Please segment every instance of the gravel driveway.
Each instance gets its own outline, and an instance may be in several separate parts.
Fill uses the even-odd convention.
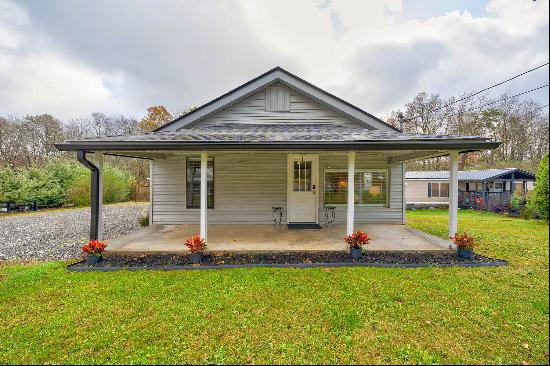
[[[0,215],[0,260],[21,259],[35,259],[46,260],[79,258],[82,254],[80,247],[88,240],[90,220],[90,208],[79,208],[75,209],[26,214]],[[139,218],[145,215],[148,209],[148,203],[127,203],[103,206],[105,240],[111,238],[125,234],[139,228]]]

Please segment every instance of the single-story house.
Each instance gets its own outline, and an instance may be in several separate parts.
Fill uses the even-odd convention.
[[[535,179],[535,174],[516,168],[500,169],[472,170],[458,171],[459,205],[462,199],[477,196],[481,197],[488,196],[497,197],[505,204],[514,192],[524,194],[534,189]],[[407,171],[405,180],[406,184],[406,197],[407,205],[414,207],[437,206],[446,206],[449,202],[449,171]]]
[[[454,234],[457,228],[458,178],[457,162],[460,153],[495,148],[500,144],[484,137],[407,134],[393,127],[366,111],[280,68],[276,67],[149,133],[118,136],[97,136],[72,140],[56,145],[60,150],[76,152],[80,161],[92,171],[92,199],[91,238],[101,237],[103,228],[101,209],[103,155],[111,155],[147,159],[150,163],[150,223],[159,235],[171,230],[171,225],[192,225],[210,245],[209,230],[224,225],[227,233],[231,230],[269,235],[259,229],[260,225],[284,224],[283,228],[309,229],[323,227],[328,222],[342,228],[342,236],[334,234],[340,239],[365,224],[394,225],[396,231],[405,223],[405,162],[439,156],[450,156],[452,166],[449,189],[451,202],[449,233]]]

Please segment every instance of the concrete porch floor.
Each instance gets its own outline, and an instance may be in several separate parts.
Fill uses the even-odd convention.
[[[301,230],[290,230],[284,225],[278,228],[272,225],[242,224],[209,224],[208,229],[208,251],[214,252],[221,251],[251,251],[332,250],[348,250],[343,239],[346,232],[346,225],[340,225],[323,229]],[[180,225],[154,225],[140,229],[131,233],[108,241],[107,251],[113,253],[158,252],[183,252],[188,250],[184,244],[187,238],[199,232],[199,225],[189,224]],[[367,247],[370,250],[448,250],[450,242],[403,225],[377,224],[358,224],[354,229],[366,231],[372,239]]]

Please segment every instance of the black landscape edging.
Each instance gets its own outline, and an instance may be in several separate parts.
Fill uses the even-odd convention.
[[[354,262],[316,263],[297,263],[293,264],[289,263],[269,264],[249,264],[219,265],[203,265],[199,266],[185,265],[138,266],[91,267],[77,266],[85,261],[84,260],[79,262],[68,265],[67,270],[73,272],[113,272],[121,270],[135,271],[140,270],[158,270],[162,271],[181,270],[196,270],[219,269],[248,268],[258,267],[277,268],[293,268],[346,267],[367,267],[390,268],[410,268],[465,267],[469,268],[476,267],[491,267],[504,266],[508,265],[508,261],[504,260],[497,260],[489,262],[439,263],[376,263]]]

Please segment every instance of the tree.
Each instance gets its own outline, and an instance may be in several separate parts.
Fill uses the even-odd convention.
[[[540,163],[536,175],[536,184],[535,189],[532,194],[528,198],[528,207],[538,213],[541,218],[548,220],[549,218],[549,157],[548,152],[543,158]]]
[[[53,156],[59,155],[59,151],[54,147],[54,143],[62,142],[64,138],[62,126],[59,120],[48,114],[43,114],[39,115],[27,115],[23,120],[21,126],[23,130],[25,139],[23,145],[26,149],[26,154],[29,164],[43,163]]]
[[[158,106],[152,106],[147,109],[148,114],[139,122],[139,127],[142,131],[147,132],[151,131],[165,124],[173,119],[172,116],[164,106],[160,105]]]
[[[437,95],[421,92],[405,105],[404,111],[392,111],[386,120],[395,127],[399,127],[399,114],[403,113],[404,119],[403,132],[421,134],[455,134],[487,137],[502,143],[498,149],[462,154],[459,164],[459,169],[478,169],[508,167],[512,166],[532,171],[536,169],[536,165],[548,151],[549,141],[548,109],[533,101],[520,99],[506,94],[493,98],[482,94],[471,97],[472,93],[466,93],[460,97],[443,100]],[[409,169],[432,170],[448,169],[448,162],[440,157],[407,164]]]

